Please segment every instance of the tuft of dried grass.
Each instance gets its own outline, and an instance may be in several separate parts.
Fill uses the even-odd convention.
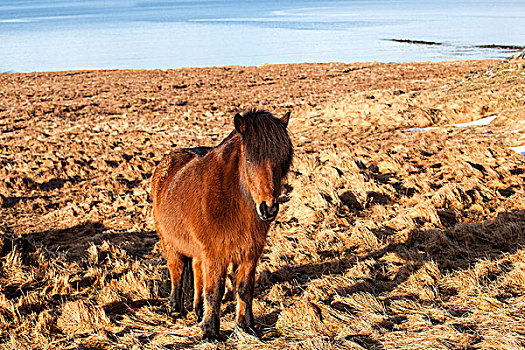
[[[72,302],[68,302],[63,305],[61,313],[57,320],[57,327],[66,334],[75,335],[79,335],[88,334],[111,328],[111,322],[101,307],[82,301],[76,301]]]

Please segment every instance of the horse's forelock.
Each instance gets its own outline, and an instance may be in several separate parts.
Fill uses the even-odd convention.
[[[279,119],[274,117],[270,112],[252,110],[243,114],[245,125],[245,129],[242,134],[242,137],[247,159],[256,163],[264,162],[269,160],[273,165],[281,167],[283,177],[288,171],[290,167],[293,155],[293,148],[285,123]]]

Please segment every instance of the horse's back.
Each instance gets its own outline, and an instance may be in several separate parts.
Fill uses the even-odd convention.
[[[155,206],[159,201],[170,179],[174,177],[185,166],[191,161],[196,158],[200,158],[207,154],[212,148],[210,147],[196,147],[194,148],[187,148],[175,150],[163,157],[153,174],[151,186],[152,194],[152,198]]]

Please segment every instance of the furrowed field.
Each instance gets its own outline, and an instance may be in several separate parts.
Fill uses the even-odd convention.
[[[264,65],[259,67],[229,67],[151,71],[97,71],[19,74],[0,74],[0,347],[7,349],[181,349],[185,348],[254,349],[523,349],[525,343],[525,157],[508,147],[525,145],[525,59],[514,58],[503,62],[487,61],[386,64],[381,63]],[[253,107],[262,108],[277,114],[292,111],[290,127],[297,155],[282,196],[282,206],[259,265],[254,308],[259,338],[234,330],[235,306],[229,295],[222,308],[223,343],[200,342],[201,332],[193,312],[175,322],[168,317],[169,277],[151,218],[149,178],[162,156],[174,147],[217,145],[233,128],[233,113]],[[487,126],[453,126],[496,115]]]

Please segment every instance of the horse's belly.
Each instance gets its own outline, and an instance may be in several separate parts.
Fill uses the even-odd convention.
[[[184,256],[191,257],[195,256],[195,242],[191,234],[184,225],[168,218],[164,220],[160,220],[158,227],[159,232],[162,237],[162,242],[165,249],[173,249]]]

